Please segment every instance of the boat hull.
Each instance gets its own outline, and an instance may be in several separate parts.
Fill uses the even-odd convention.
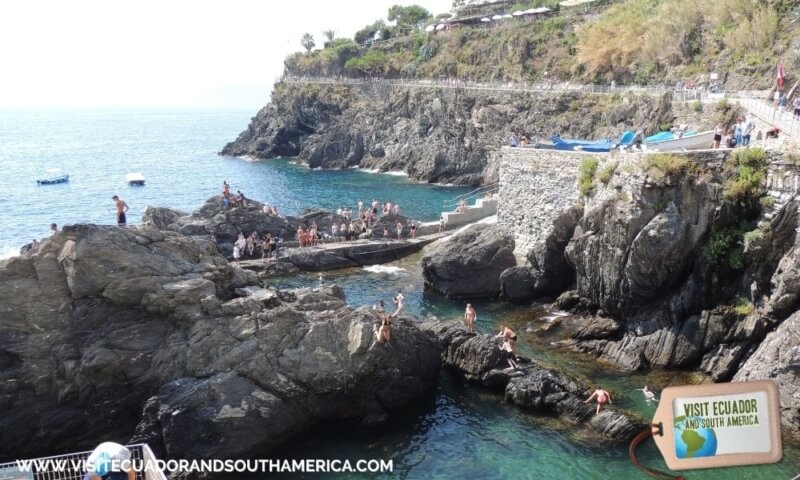
[[[695,135],[681,138],[645,143],[643,145],[646,150],[660,151],[681,150],[695,150],[711,148],[714,134],[713,130],[709,131],[701,132]]]
[[[62,175],[64,176],[55,177],[47,179],[43,179],[37,180],[37,185],[51,185],[56,184],[65,183],[69,181],[69,175]]]

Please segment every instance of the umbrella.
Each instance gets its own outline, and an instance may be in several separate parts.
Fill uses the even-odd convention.
[[[434,30],[436,27],[434,25],[430,25],[425,28],[426,33],[427,32],[430,32]]]

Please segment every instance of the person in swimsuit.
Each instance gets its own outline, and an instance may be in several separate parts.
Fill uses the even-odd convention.
[[[126,213],[129,209],[128,205],[116,195],[111,198],[115,203],[116,209],[116,213],[118,226],[122,227],[126,227]]]
[[[274,258],[277,256],[276,251],[277,244],[276,241],[276,237],[270,237],[269,242],[269,258]]]
[[[510,367],[514,369],[518,369],[518,365],[516,361],[516,357],[514,345],[510,339],[506,338],[503,342],[498,348],[503,352]]]
[[[517,336],[515,332],[511,329],[505,325],[501,325],[500,333],[496,335],[496,338],[500,338],[509,339],[516,343],[517,340]]]
[[[397,234],[397,238],[398,240],[402,240],[402,236],[403,226],[399,221],[396,224]]]
[[[588,403],[596,398],[597,406],[596,410],[596,414],[598,414],[604,404],[609,403],[609,404],[613,403],[611,398],[610,393],[598,386],[591,395],[584,403]]]
[[[411,222],[410,230],[411,234],[411,238],[414,239],[416,238],[416,234],[417,228],[416,224],[413,222]]]
[[[477,317],[476,312],[472,305],[468,303],[466,306],[464,317],[469,333],[474,333],[474,323]]]
[[[404,297],[400,289],[398,292],[396,296],[394,297],[393,302],[396,306],[396,310],[391,316],[391,317],[395,317],[399,315],[401,312],[403,308]]]
[[[443,216],[440,216],[439,229],[439,233],[443,233],[445,230],[445,220]]]

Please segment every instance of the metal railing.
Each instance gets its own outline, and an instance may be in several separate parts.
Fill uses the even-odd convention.
[[[444,200],[442,205],[443,211],[449,211],[454,209],[459,206],[462,200],[468,203],[472,200],[479,198],[485,197],[487,193],[497,194],[499,187],[499,183],[495,183],[483,186],[475,189],[469,192],[447,200]]]
[[[86,473],[82,468],[92,451],[86,451],[60,455],[30,459],[0,464],[0,480],[84,480]],[[155,455],[146,443],[125,446],[131,451],[131,459],[134,464],[146,466],[144,471],[136,473],[136,480],[167,480],[166,475],[157,467]]]
[[[780,129],[780,134],[795,137],[800,136],[800,121],[794,117],[791,106],[787,106],[782,108],[768,101],[754,97],[748,94],[742,93],[738,95],[738,101],[740,106],[765,122],[774,126]]]
[[[398,79],[376,78],[324,77],[296,76],[284,76],[281,80],[287,83],[301,83],[362,86],[378,86],[412,88],[438,88],[495,91],[526,92],[555,92],[559,93],[574,92],[592,94],[619,94],[632,93],[659,96],[669,92],[685,101],[690,100],[702,100],[708,96],[709,91],[699,88],[677,88],[673,86],[600,85],[592,84],[586,85],[567,82],[544,82],[540,83],[518,82],[481,82],[457,79]]]

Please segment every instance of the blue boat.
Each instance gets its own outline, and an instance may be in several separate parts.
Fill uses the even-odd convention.
[[[551,139],[553,143],[553,148],[557,150],[577,151],[576,150],[591,152],[609,152],[613,146],[610,140],[605,139],[594,141],[563,139],[556,135],[552,135]]]

